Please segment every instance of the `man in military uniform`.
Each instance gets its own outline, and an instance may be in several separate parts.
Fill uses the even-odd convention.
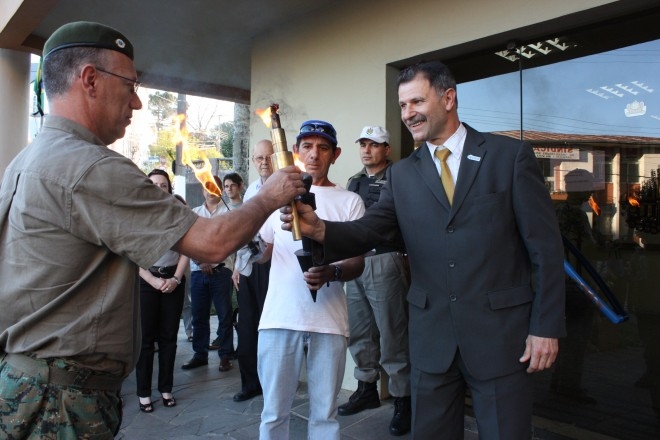
[[[377,384],[381,367],[389,376],[389,391],[395,398],[395,412],[389,428],[392,435],[402,435],[410,431],[410,370],[408,350],[407,315],[406,296],[408,285],[400,241],[381,243],[365,261],[365,269],[361,276],[346,283],[350,329],[349,350],[356,364],[354,375],[358,382],[358,389],[338,410],[339,415],[351,415],[366,409],[379,407],[380,403]],[[367,209],[378,200],[381,189],[386,181],[386,172],[392,163],[388,158],[391,151],[388,132],[385,128],[377,126],[365,126],[356,142],[360,144],[360,157],[364,168],[348,180],[347,189],[360,195]]]
[[[0,438],[79,438],[112,439],[120,428],[122,412],[120,394],[121,382],[134,368],[140,348],[138,267],[150,268],[169,248],[200,261],[221,261],[252,238],[271,212],[304,192],[300,173],[292,166],[274,173],[254,201],[215,219],[201,219],[187,207],[152,183],[132,161],[106,147],[123,136],[134,111],[141,109],[132,43],[117,30],[95,22],[75,22],[59,27],[46,42],[43,53],[43,79],[51,110],[37,139],[19,153],[5,171],[0,190],[0,302],[12,310],[0,313]]]

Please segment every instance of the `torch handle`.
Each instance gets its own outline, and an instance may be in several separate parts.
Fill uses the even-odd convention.
[[[276,151],[271,157],[273,168],[276,171],[290,165],[294,164],[292,152],[286,151]],[[302,239],[302,237],[298,213],[296,207],[294,200],[291,204],[293,220],[292,221],[292,228],[293,238],[296,242]],[[273,139],[277,138],[273,134]]]
[[[293,238],[296,242],[302,239],[302,234],[301,232],[299,216],[297,211],[296,204],[295,200],[291,202],[292,216],[292,230]]]

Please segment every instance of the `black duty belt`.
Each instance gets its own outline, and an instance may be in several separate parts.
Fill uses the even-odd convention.
[[[397,248],[389,246],[376,246],[375,251],[372,255],[376,255],[394,252],[400,252]]]
[[[37,377],[43,374],[45,368],[48,368],[48,373],[47,383],[55,385],[73,387],[83,389],[88,389],[112,391],[120,391],[123,379],[119,377],[99,374],[87,368],[77,367],[72,371],[56,367],[44,359],[33,359],[32,357],[22,354],[16,354],[4,353],[2,360],[13,367],[31,377]]]

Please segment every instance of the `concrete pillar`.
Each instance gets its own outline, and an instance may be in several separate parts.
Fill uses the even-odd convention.
[[[25,147],[28,141],[28,127],[30,108],[30,54],[6,49],[0,49],[0,175],[4,174],[5,168],[20,150]]]

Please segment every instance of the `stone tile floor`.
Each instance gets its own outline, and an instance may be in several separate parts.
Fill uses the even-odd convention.
[[[241,440],[257,439],[263,400],[261,396],[245,402],[234,402],[232,397],[240,388],[240,375],[237,361],[233,361],[233,368],[227,372],[218,372],[219,360],[216,352],[209,352],[209,365],[188,371],[182,370],[181,365],[192,357],[193,351],[181,324],[180,328],[174,380],[174,393],[178,405],[172,409],[163,407],[155,386],[153,395],[155,411],[149,414],[141,413],[138,408],[138,400],[135,394],[135,378],[134,373],[125,381],[122,394],[124,401],[124,420],[117,440],[185,440],[218,438]],[[652,431],[658,422],[646,413],[650,411],[644,405],[648,392],[629,386],[619,386],[620,407],[630,407],[623,415],[615,411],[605,395],[594,394],[611,414],[619,414],[597,423],[609,423],[610,429],[599,434],[593,406],[560,401],[548,392],[549,372],[537,378],[535,391],[540,398],[535,407],[533,439],[538,440],[565,440],[569,439],[612,440],[632,437],[619,434],[624,431],[629,432],[631,423],[639,424],[639,439],[659,438]],[[339,417],[342,440],[384,440],[397,438],[389,435],[388,426],[393,413],[392,398],[381,402],[381,407],[351,416]],[[596,374],[606,366],[629,370],[627,359],[642,354],[618,351],[599,353],[587,379],[601,383],[585,383],[592,391],[597,392],[607,386],[615,386]],[[305,383],[301,382],[292,412],[291,425],[291,440],[307,439],[307,418],[309,411]],[[572,406],[571,415],[594,421],[594,430],[574,425],[570,420],[561,420],[567,404]],[[465,417],[465,440],[478,440],[478,436],[474,417]],[[341,404],[348,399],[353,390],[342,390],[338,399]],[[631,402],[639,400],[641,407],[631,407]],[[616,429],[618,424],[625,424],[626,430]],[[409,434],[398,438],[405,440],[412,438]],[[600,359],[605,356],[615,356],[618,352],[620,357]],[[154,383],[157,378],[157,364],[154,373]],[[632,376],[637,377],[640,372],[636,370]]]
[[[191,370],[182,370],[181,365],[192,357],[192,348],[181,325],[180,329],[174,379],[174,394],[178,406],[171,408],[163,407],[158,393],[154,385],[154,412],[149,414],[140,412],[135,391],[135,377],[133,373],[124,383],[122,393],[124,401],[124,418],[117,440],[177,440],[210,439],[214,438],[243,440],[258,439],[260,416],[264,399],[260,396],[244,402],[234,402],[232,397],[240,388],[240,376],[237,361],[232,361],[234,367],[226,372],[218,372],[219,360],[215,352],[209,352],[209,365]],[[411,439],[410,435],[395,437],[390,436],[388,428],[393,412],[392,398],[383,402],[380,408],[365,411],[352,416],[338,417],[341,427],[341,438],[345,440],[358,440]],[[309,411],[305,385],[301,383],[293,408],[290,429],[292,440],[307,439],[307,418]],[[478,439],[470,419],[466,418],[467,427],[465,439],[474,440]],[[353,390],[342,390],[339,397],[340,404],[347,400]],[[154,383],[157,378],[157,364],[154,373]]]

